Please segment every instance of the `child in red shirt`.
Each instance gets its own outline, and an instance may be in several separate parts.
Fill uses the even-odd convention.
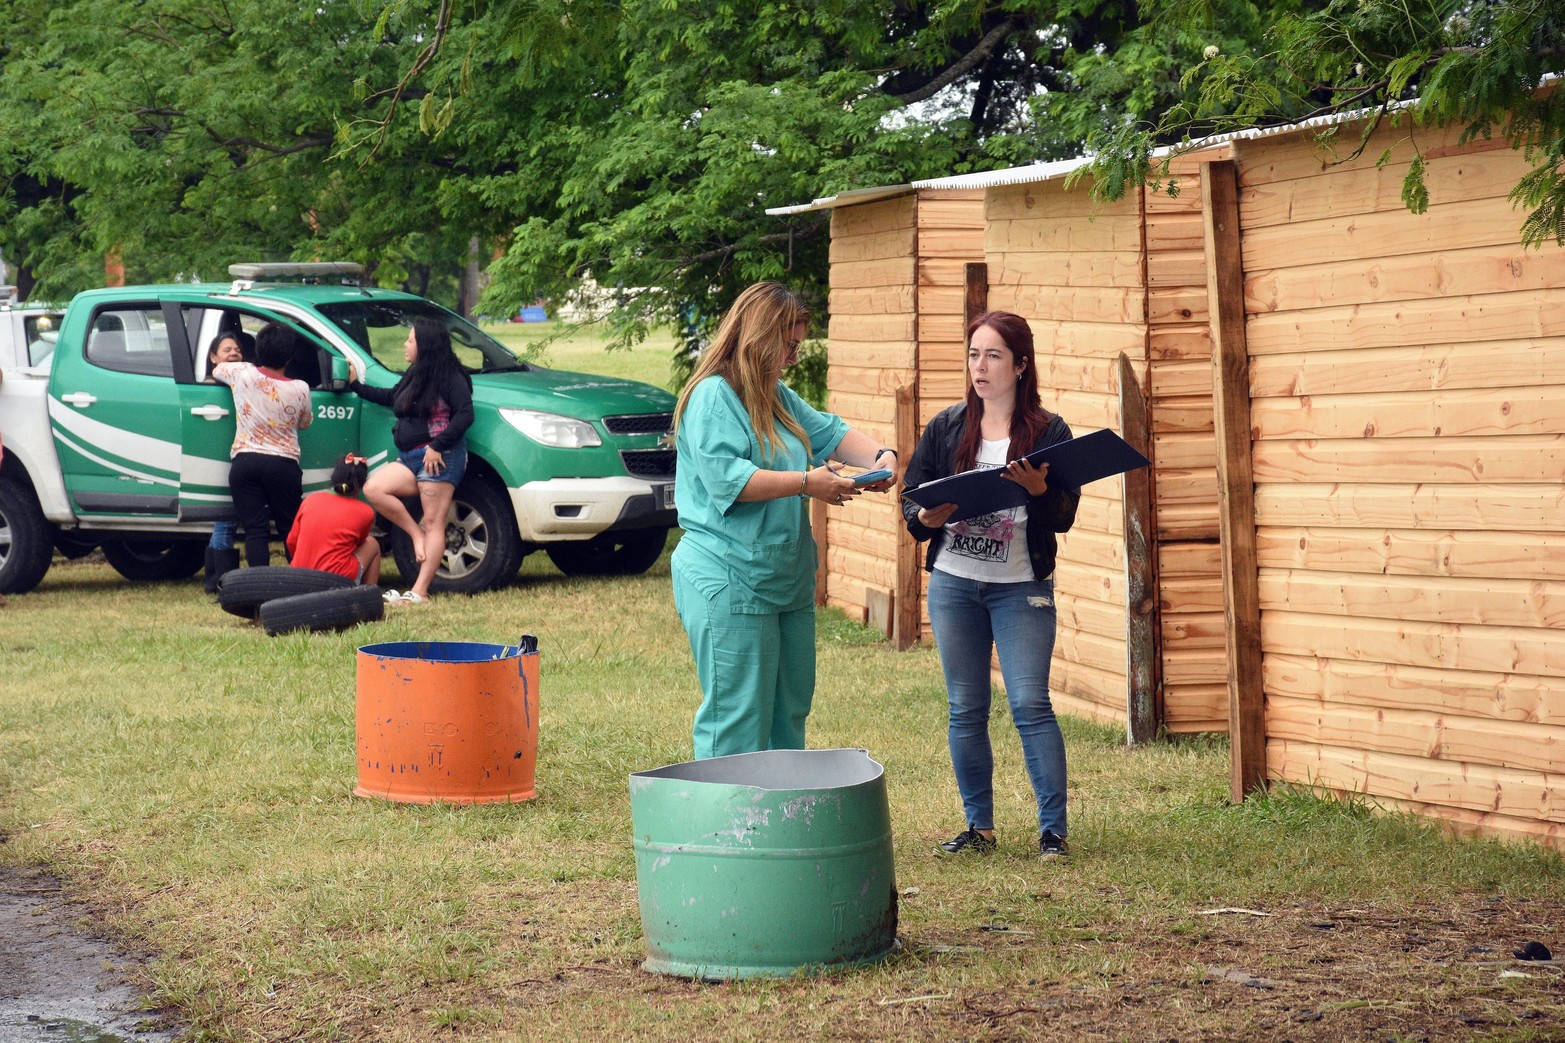
[[[375,514],[372,507],[358,497],[369,473],[366,458],[349,453],[335,464],[331,477],[331,490],[314,493],[303,500],[286,541],[292,566],[334,572],[365,584],[378,584],[381,560],[380,542],[371,534]]]

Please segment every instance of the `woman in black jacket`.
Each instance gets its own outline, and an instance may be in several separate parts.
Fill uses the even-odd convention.
[[[1006,312],[990,312],[974,320],[968,328],[968,389],[965,402],[946,409],[929,422],[906,470],[907,489],[974,468],[1005,468],[1004,477],[1022,486],[1028,493],[1026,505],[953,522],[954,503],[926,509],[904,499],[903,510],[908,530],[918,541],[927,541],[928,608],[948,687],[950,753],[966,818],[966,829],[936,849],[942,854],[985,853],[995,850],[992,783],[993,759],[988,730],[991,699],[990,657],[998,646],[1003,680],[1037,803],[1041,857],[1058,859],[1066,854],[1066,767],[1064,743],[1047,690],[1057,620],[1052,583],[1058,534],[1072,527],[1080,491],[1049,484],[1046,464],[1036,468],[1023,459],[1027,454],[1073,437],[1063,419],[1044,410],[1039,399],[1032,332],[1023,318]]]
[[[376,469],[363,488],[365,498],[381,515],[409,535],[419,567],[417,578],[408,592],[387,591],[386,600],[393,604],[421,604],[426,602],[445,549],[447,516],[457,487],[465,472],[468,452],[465,434],[474,420],[471,379],[454,354],[446,325],[431,319],[415,319],[404,346],[408,368],[394,388],[384,389],[353,382],[351,388],[365,400],[392,408],[396,418],[392,435],[400,457]],[[421,523],[416,523],[402,501],[417,494],[422,508]]]

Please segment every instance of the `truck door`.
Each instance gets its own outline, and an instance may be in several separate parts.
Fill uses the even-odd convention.
[[[172,520],[177,515],[181,448],[180,396],[175,382],[176,362],[164,305],[152,302],[114,302],[100,306],[90,318],[81,364],[57,359],[50,414],[66,490],[79,516]]]
[[[250,307],[202,305],[186,305],[181,324],[196,349],[191,383],[181,384],[183,443],[179,497],[181,518],[194,522],[233,517],[227,477],[235,424],[232,390],[220,383],[208,383],[207,348],[220,332],[238,330],[253,338],[267,322],[281,322],[301,333],[307,343],[286,371],[311,385],[313,423],[299,434],[305,494],[327,488],[332,468],[344,453],[358,450],[359,399],[350,392],[333,392],[330,387],[331,370],[329,354],[308,327],[292,319]]]

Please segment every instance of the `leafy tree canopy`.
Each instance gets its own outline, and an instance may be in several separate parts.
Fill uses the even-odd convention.
[[[132,278],[221,277],[231,260],[288,257],[362,260],[387,285],[457,271],[477,241],[491,276],[484,307],[494,313],[571,292],[585,273],[618,292],[613,318],[621,338],[634,341],[652,322],[712,323],[743,284],[779,277],[824,304],[828,215],[766,216],[763,210],[849,189],[1080,154],[1089,132],[1123,120],[1156,121],[1172,106],[1198,107],[1202,88],[1186,76],[1215,38],[1224,53],[1250,53],[1277,16],[1312,6],[1300,0],[750,0],[618,0],[338,0],[304,5],[248,0],[12,0],[0,13],[0,119],[10,132],[0,144],[0,250],[37,280],[35,295],[60,297],[100,281],[103,255],[118,249]]]

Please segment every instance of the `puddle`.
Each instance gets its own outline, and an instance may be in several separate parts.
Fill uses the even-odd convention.
[[[178,1032],[156,1027],[163,1021],[157,1012],[144,1009],[143,997],[128,980],[136,959],[101,939],[84,933],[76,927],[81,907],[71,907],[64,899],[56,879],[35,869],[0,866],[0,1043],[176,1043]]]

